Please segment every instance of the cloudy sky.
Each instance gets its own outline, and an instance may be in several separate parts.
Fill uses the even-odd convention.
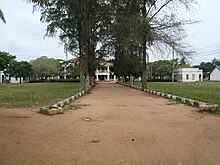
[[[8,52],[11,54],[16,55],[18,60],[24,60],[29,61],[37,58],[43,56],[47,56],[49,57],[65,59],[65,55],[63,50],[63,46],[60,43],[58,39],[54,38],[50,38],[44,37],[45,33],[46,24],[40,23],[40,14],[36,12],[33,13],[33,9],[32,4],[28,4],[23,1],[25,0],[0,0],[0,7],[4,14],[7,22],[6,24],[0,23],[0,50]]]
[[[4,12],[7,24],[0,23],[0,51],[5,51],[17,56],[18,61],[24,60],[29,61],[37,58],[41,56],[47,56],[49,57],[65,59],[66,57],[64,53],[63,48],[58,39],[54,38],[44,38],[45,31],[46,25],[39,21],[40,14],[36,12],[31,12],[33,11],[32,4],[28,4],[23,1],[25,0],[0,0],[0,7]],[[206,62],[210,61],[214,58],[220,59],[220,23],[219,18],[220,12],[219,8],[220,4],[220,0],[212,0],[212,3],[208,0],[198,0],[199,6],[196,7],[193,13],[190,17],[187,14],[187,18],[192,19],[201,20],[201,23],[195,25],[191,25],[186,27],[187,33],[188,35],[187,40],[197,52],[190,64],[198,64],[203,61]],[[150,61],[154,61],[155,59],[151,57]],[[71,58],[69,54],[69,58]]]

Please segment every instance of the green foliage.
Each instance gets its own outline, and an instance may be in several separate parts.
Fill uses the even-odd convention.
[[[218,64],[218,60],[217,59],[213,59],[212,62],[201,62],[200,65],[192,66],[195,67],[196,67],[202,70],[203,70],[203,74],[205,77],[209,77],[209,74],[215,69],[215,65]]]
[[[53,82],[60,83],[64,83],[77,82],[75,83],[80,82],[79,79],[51,79],[49,80],[33,80],[29,82],[32,83],[46,83]]]
[[[220,106],[220,99],[219,101],[220,95],[220,82],[215,82],[206,81],[202,82],[197,82],[189,83],[177,82],[173,83],[169,82],[150,82],[148,83],[148,87],[149,89],[159,91],[168,93],[183,97],[205,102],[211,104],[219,104]],[[140,86],[140,83],[135,84]]]
[[[57,82],[61,83],[68,82],[76,82],[74,83],[79,82],[80,82],[80,80],[75,78],[76,79],[52,79],[48,81],[51,82]]]
[[[33,67],[33,71],[34,75],[35,75],[40,79],[47,79],[47,77],[50,77],[59,75],[60,71],[60,65],[59,61],[52,58],[49,58],[45,56],[41,56],[43,57],[38,58],[35,60],[31,61],[31,63]]]
[[[219,60],[215,58],[212,60],[212,64],[216,65],[220,65],[220,60]]]
[[[195,0],[178,0],[174,1],[170,0],[166,1],[142,0],[119,0],[121,1],[109,0],[104,1],[96,0],[76,0],[72,1],[66,0],[43,0],[38,1],[33,0],[31,1],[40,6],[42,16],[41,20],[47,23],[47,35],[54,36],[57,32],[61,40],[65,45],[65,50],[79,55],[80,61],[80,76],[82,87],[94,76],[95,69],[94,65],[96,60],[95,57],[95,50],[99,41],[109,51],[107,52],[113,51],[115,55],[116,63],[116,72],[121,75],[132,74],[136,74],[139,67],[139,57],[142,61],[142,74],[143,85],[145,85],[146,75],[146,50],[153,45],[157,45],[159,49],[157,50],[163,50],[163,48],[160,44],[173,48],[177,54],[182,55],[185,53],[184,48],[188,47],[182,42],[185,36],[184,33],[183,25],[191,23],[191,21],[180,20],[177,16],[179,10],[177,9],[184,7],[187,9]],[[119,65],[123,66],[122,71],[119,70]],[[172,7],[172,12],[169,11]],[[127,72],[125,73],[118,73],[120,72]],[[84,80],[86,76],[87,81]],[[165,70],[165,68],[160,69]]]
[[[58,33],[60,40],[65,44],[65,50],[70,52],[75,55],[79,55],[80,63],[80,76],[82,88],[87,88],[85,87],[94,83],[90,81],[94,75],[95,69],[94,65],[95,57],[95,52],[96,46],[100,36],[103,29],[106,18],[106,14],[105,13],[109,10],[105,10],[106,3],[102,1],[92,0],[76,0],[72,1],[66,0],[48,0],[45,6],[40,8],[42,14],[41,21],[48,23],[47,30],[47,35],[52,36]],[[90,82],[90,84],[85,85],[86,82]],[[85,82],[85,76],[88,79]]]
[[[156,61],[148,64],[148,75],[149,79],[169,79],[170,81],[172,74],[173,64],[173,60],[158,60],[160,61]],[[178,68],[178,59],[175,59],[174,62],[174,69]]]
[[[133,56],[129,54],[119,54],[121,55],[117,55],[114,61],[114,74],[118,76],[124,76],[122,77],[132,76],[130,75],[137,77],[141,76],[141,59],[137,56],[133,55]]]
[[[28,83],[24,83],[22,84],[0,84],[0,91],[1,89],[0,96],[0,107],[24,108],[29,107],[35,107],[48,106],[56,103],[61,100],[66,98],[79,92],[80,87],[80,83]]]
[[[80,73],[80,68],[79,63],[74,63],[74,65],[70,65],[67,69],[68,77],[71,78],[69,77],[74,78],[79,77]]]
[[[171,77],[172,73],[172,62],[168,60],[162,60],[158,61],[155,61],[153,64],[153,73],[154,77],[159,77],[161,78],[166,76]]]
[[[142,19],[139,14],[139,4],[138,2],[133,0],[129,1],[123,0],[125,1],[112,1],[112,6],[111,10],[114,11],[113,14],[114,22],[110,28],[110,34],[111,40],[107,39],[108,44],[112,44],[114,52],[115,57],[114,64],[114,73],[119,76],[127,77],[128,76],[132,76],[139,77],[141,74],[141,62],[140,49],[141,27]]]
[[[189,68],[190,66],[191,65],[187,64],[186,59],[184,56],[180,61],[179,66],[179,68]]]
[[[10,55],[8,52],[0,51],[0,71],[2,71],[7,68],[7,67],[10,63],[16,59],[16,56]]]
[[[14,61],[12,62],[11,62],[7,68],[7,71],[6,72],[11,75],[13,76],[24,77],[29,77],[32,73],[32,65],[26,61],[20,61],[22,62]]]

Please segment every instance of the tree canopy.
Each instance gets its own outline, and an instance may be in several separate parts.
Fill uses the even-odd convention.
[[[203,73],[204,77],[209,77],[209,74],[215,69],[215,65],[218,65],[219,59],[218,61],[215,57],[212,61],[213,62],[202,62],[198,65],[192,66],[203,70]]]
[[[220,65],[220,60],[215,58],[212,60],[212,64],[215,65]]]
[[[94,80],[94,66],[96,59],[97,44],[99,43],[102,49],[106,49],[109,53],[114,54],[116,62],[120,66],[125,68],[120,68],[125,71],[128,63],[132,68],[129,74],[133,74],[136,65],[133,65],[133,60],[140,59],[138,65],[142,63],[142,88],[146,88],[147,66],[147,62],[146,60],[149,55],[149,51],[151,47],[156,47],[157,50],[163,51],[168,47],[174,49],[177,55],[188,55],[188,46],[184,41],[185,35],[183,25],[193,23],[193,21],[187,20],[181,20],[178,16],[180,8],[188,10],[195,1],[193,0],[166,0],[162,1],[154,0],[108,0],[104,1],[98,0],[76,0],[72,1],[64,0],[30,0],[39,7],[42,15],[41,20],[44,22],[48,23],[47,30],[47,35],[53,36],[57,33],[65,46],[65,50],[72,53],[76,53],[80,60],[80,73],[82,88],[84,88],[88,85],[92,85]]]
[[[47,79],[48,77],[57,76],[59,75],[60,71],[60,64],[58,60],[51,58],[45,57],[47,56],[43,56],[39,58],[37,58],[37,59],[30,62],[32,64],[33,68],[33,74],[39,78],[40,79]]]
[[[15,76],[20,78],[20,84],[21,82],[21,77],[30,77],[32,73],[32,66],[29,62],[25,61],[17,62],[19,61],[14,61],[12,62],[11,62],[7,68],[6,72],[12,76]]]
[[[6,69],[9,64],[16,59],[16,56],[10,55],[8,52],[0,51],[0,71],[4,71],[4,69]]]

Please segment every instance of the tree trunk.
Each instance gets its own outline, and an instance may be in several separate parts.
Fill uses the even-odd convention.
[[[86,89],[86,81],[85,77],[86,75],[86,71],[85,67],[87,67],[86,59],[85,55],[86,55],[85,49],[85,45],[83,33],[83,19],[82,14],[78,19],[77,25],[78,35],[79,52],[80,71],[80,79],[81,91],[87,90]],[[79,1],[79,11],[82,11],[83,9],[83,7],[81,1]]]
[[[84,51],[81,38],[79,40],[79,45],[80,55],[79,59],[80,63],[80,79],[81,91],[82,91],[86,90],[86,86],[85,73],[85,62]]]
[[[142,53],[142,62],[143,66],[141,67],[143,67],[142,82],[142,90],[146,89],[147,87],[147,83],[146,85],[147,79],[147,69],[146,64],[147,66],[146,59],[146,50],[147,38],[145,30],[146,30],[146,27],[143,27],[143,35],[142,50],[143,48]],[[143,0],[142,13],[143,20],[145,20],[147,15],[146,10],[146,0]]]
[[[146,40],[144,40],[143,43],[143,60],[142,58],[143,62],[143,66],[141,67],[143,67],[142,82],[142,90],[146,89],[147,87],[147,83],[146,85],[147,81],[147,69],[146,64],[147,66],[146,59]]]
[[[130,85],[133,85],[134,77],[133,75],[130,75]]]
[[[81,57],[80,58],[80,83],[81,89],[80,87],[81,91],[84,91],[86,88],[85,77],[84,72],[84,68]]]
[[[90,84],[88,85],[93,86],[95,83],[95,67],[94,63],[95,59],[95,44],[94,46],[93,41],[90,40],[88,44],[89,48],[89,49],[88,56],[89,54],[88,60],[88,64],[89,74]]]

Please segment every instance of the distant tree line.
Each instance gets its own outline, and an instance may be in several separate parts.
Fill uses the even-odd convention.
[[[209,78],[210,73],[214,70],[216,65],[220,65],[220,59],[218,59],[214,58],[211,62],[202,62],[198,65],[196,65],[192,66],[200,69],[204,71],[203,72],[204,78]]]
[[[65,61],[44,56],[41,57],[36,59],[29,62],[25,61],[18,61],[16,60],[16,56],[12,55],[11,56],[8,52],[0,51],[0,71],[5,71],[3,72],[7,75],[14,76],[20,78],[20,83],[22,77],[36,77],[36,79],[41,80],[45,80],[50,77],[54,77],[61,76],[63,71],[63,66],[66,66]],[[73,66],[68,68],[68,72],[73,74],[70,74],[71,77],[75,77],[79,76],[78,66],[72,65]]]
[[[58,59],[49,58],[45,56],[36,59],[29,62],[25,61],[20,61],[19,63],[16,59],[16,56],[12,55],[8,52],[0,51],[0,71],[4,71],[8,75],[19,77],[21,82],[21,77],[31,77],[29,76],[35,77],[39,80],[45,80],[51,77],[63,76],[63,72],[68,73],[68,78],[75,78],[80,76],[79,58],[70,61],[66,61]],[[153,62],[149,62],[147,66],[147,77],[149,81],[161,79],[159,80],[171,80],[172,72],[174,65],[174,69],[181,68],[186,68],[191,67],[186,61],[184,57],[180,59],[168,60],[161,60]],[[118,75],[123,75],[124,81],[130,78],[131,75],[135,78],[141,77],[142,73],[142,67],[140,58],[133,56],[136,58],[126,58],[122,60],[123,62],[117,64],[118,60],[116,59],[109,61],[115,65],[109,69],[113,72]],[[202,62],[198,65],[191,66],[203,70],[204,78],[208,78],[210,74],[214,69],[216,65],[220,65],[220,60],[215,58],[210,62]],[[105,61],[101,55],[100,57],[96,62],[95,67],[101,67],[100,63]],[[122,58],[122,56],[119,57]]]

